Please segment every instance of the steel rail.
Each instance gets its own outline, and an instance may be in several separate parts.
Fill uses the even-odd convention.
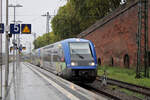
[[[150,96],[150,88],[142,86],[141,86],[134,84],[121,81],[109,78],[106,79],[107,84],[114,85],[118,86],[119,87],[127,89],[131,91],[135,92],[148,96]],[[103,81],[102,76],[98,76],[96,79],[99,81],[102,81],[102,79]]]

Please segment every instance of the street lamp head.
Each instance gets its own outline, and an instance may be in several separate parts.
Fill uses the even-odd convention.
[[[24,7],[22,5],[18,4],[17,5],[9,4],[8,7]]]
[[[17,19],[16,23],[22,23],[24,21],[18,20]]]
[[[19,20],[15,21],[15,20],[10,21],[16,23],[14,24],[19,24],[23,22],[24,21]]]
[[[15,5],[11,4],[9,4],[8,7],[15,7]]]
[[[18,4],[17,3],[16,7],[24,7],[22,5]]]
[[[46,14],[44,15],[40,15],[43,16],[48,16]]]

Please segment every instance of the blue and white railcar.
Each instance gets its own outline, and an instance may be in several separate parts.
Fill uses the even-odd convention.
[[[95,79],[97,75],[97,61],[95,49],[93,43],[90,41],[85,39],[71,38],[72,39],[68,39],[58,42],[57,42],[54,44],[49,45],[36,50],[36,58],[40,60],[36,60],[36,64],[40,64],[41,67],[52,71],[58,75],[67,79],[72,80],[86,82],[93,82]]]

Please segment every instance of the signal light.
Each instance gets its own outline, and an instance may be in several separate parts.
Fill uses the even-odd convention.
[[[10,47],[10,53],[13,49],[13,47]]]
[[[12,34],[8,34],[9,38],[13,37],[12,36]]]
[[[22,50],[26,50],[26,47],[22,47]]]

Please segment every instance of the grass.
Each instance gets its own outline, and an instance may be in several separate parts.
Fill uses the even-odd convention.
[[[150,78],[141,78],[139,79],[135,78],[136,74],[135,70],[133,69],[129,69],[117,67],[102,66],[99,66],[98,73],[98,75],[102,76],[104,74],[104,70],[106,70],[107,77],[110,78],[116,79],[122,81],[135,84],[147,87],[150,87]]]
[[[119,90],[128,94],[128,95],[135,96],[138,98],[143,99],[141,100],[145,99],[145,96],[144,95],[133,92],[126,89],[121,89]]]

